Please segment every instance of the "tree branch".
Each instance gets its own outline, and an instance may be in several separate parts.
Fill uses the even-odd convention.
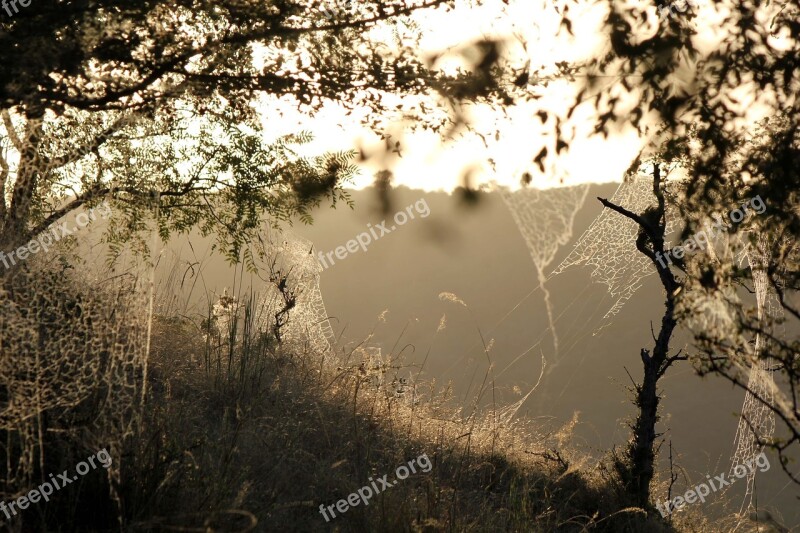
[[[651,239],[652,242],[656,242],[658,238],[654,228],[644,219],[640,216],[622,207],[615,204],[604,198],[598,197],[596,198],[606,207],[628,218],[637,223],[648,235]]]
[[[12,144],[17,151],[22,154],[24,148],[22,147],[24,146],[15,129],[8,109],[3,109],[1,114],[3,123],[8,135],[8,137],[11,141]]]
[[[142,190],[130,187],[104,187],[95,189],[85,194],[77,197],[49,215],[39,224],[31,230],[30,236],[34,237],[44,231],[54,223],[67,214],[94,200],[116,192],[121,192],[142,198],[149,198],[151,195],[149,191]],[[181,197],[193,192],[201,192],[210,190],[210,187],[191,187],[191,180],[183,189],[176,191],[157,191],[158,197]]]
[[[0,151],[0,223],[4,223],[7,214],[6,193],[6,186],[10,171],[6,156],[6,148],[4,145]]]

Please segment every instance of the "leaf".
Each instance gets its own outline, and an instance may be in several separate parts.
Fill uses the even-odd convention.
[[[547,155],[548,151],[547,147],[543,147],[539,153],[534,159],[534,163],[538,165],[540,169],[543,174],[545,172],[544,161]]]

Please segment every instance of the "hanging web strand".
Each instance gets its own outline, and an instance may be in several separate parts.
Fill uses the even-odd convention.
[[[603,317],[603,323],[594,331],[595,335],[602,329],[610,324],[610,319],[616,315],[624,305],[642,285],[642,280],[655,272],[651,261],[636,249],[639,227],[634,221],[608,208],[604,208],[601,213],[581,237],[568,257],[550,275],[556,275],[573,266],[584,265],[592,267],[591,278],[596,282],[606,285],[610,294],[617,299]],[[610,201],[634,213],[640,214],[656,204],[656,199],[653,193],[653,177],[640,175],[620,184]],[[667,234],[674,227],[673,217],[667,217]]]
[[[496,411],[496,420],[501,424],[508,425],[528,398],[534,393],[541,383],[547,367],[544,355],[542,355],[542,364],[539,377],[537,381],[531,389],[517,401]]]
[[[313,253],[312,243],[287,231],[275,231],[272,236],[270,255],[275,258],[277,267],[286,275],[288,287],[296,296],[296,303],[289,312],[287,323],[280,329],[283,342],[293,344],[307,344],[309,348],[319,353],[327,353],[335,344],[335,335],[331,326],[319,285],[322,268]],[[262,322],[268,329],[273,323],[275,316],[285,305],[277,288],[270,283],[261,304]]]
[[[554,325],[553,311],[546,285],[547,277],[545,273],[560,248],[569,242],[572,237],[574,220],[577,213],[584,204],[589,186],[585,185],[543,191],[535,188],[526,188],[512,193],[507,189],[501,189],[500,193],[525,241],[536,269],[538,282],[543,292],[548,321],[552,334],[555,353],[558,354],[558,339]]]
[[[750,369],[748,385],[734,441],[734,449],[731,461],[731,476],[735,467],[753,459],[757,455],[763,451],[764,446],[758,442],[772,438],[775,428],[774,412],[763,402],[773,403],[775,386],[768,358],[760,356],[768,341],[763,336],[757,333],[750,363],[744,362]],[[766,327],[781,328],[772,324],[783,316],[783,309],[774,290],[771,285],[766,269],[769,258],[769,247],[767,238],[761,235],[755,245],[747,247],[747,258],[751,269],[756,296],[758,320]],[[754,491],[755,469],[747,469],[747,488],[741,510],[751,507]]]

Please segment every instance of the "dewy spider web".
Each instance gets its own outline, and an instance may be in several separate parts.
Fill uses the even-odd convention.
[[[775,429],[775,414],[764,402],[773,403],[775,386],[768,358],[759,357],[766,344],[765,338],[757,333],[753,355],[755,361],[751,363],[748,385],[734,441],[734,450],[731,460],[731,473],[736,466],[743,464],[763,451],[764,446],[758,442],[771,439]],[[748,246],[746,251],[748,260],[752,273],[757,303],[757,315],[760,323],[770,327],[775,320],[783,317],[783,309],[778,300],[777,294],[771,286],[766,269],[769,258],[769,244],[767,238],[761,235],[754,246]],[[754,490],[755,470],[748,469],[746,494],[741,508],[751,507]]]
[[[603,323],[594,331],[595,335],[610,323],[609,319],[616,315],[624,305],[641,286],[642,279],[654,273],[650,260],[638,252],[635,245],[640,229],[635,222],[612,210],[605,208],[580,238],[572,251],[553,272],[550,276],[559,274],[572,266],[583,265],[594,267],[590,275],[594,281],[606,285],[611,295],[616,301],[603,317]],[[641,214],[648,208],[657,204],[653,192],[653,182],[651,176],[637,176],[620,184],[610,201],[634,213]],[[671,221],[672,217],[668,217],[667,234],[671,231],[674,225]]]
[[[559,188],[545,191],[530,187],[512,193],[507,189],[500,189],[500,193],[526,243],[537,272],[537,279],[543,291],[548,320],[553,337],[554,349],[558,353],[558,340],[555,330],[551,304],[546,286],[547,277],[544,272],[553,260],[560,247],[568,243],[572,236],[574,218],[584,203],[589,187],[586,183],[580,186]]]
[[[308,343],[309,348],[319,353],[328,352],[335,344],[335,336],[325,306],[319,285],[322,268],[313,253],[313,244],[285,230],[272,233],[267,256],[274,258],[276,267],[286,276],[288,288],[296,295],[296,304],[289,312],[288,321],[281,329],[282,338],[285,343],[298,344]],[[273,284],[269,284],[260,306],[264,328],[268,330],[275,316],[285,305],[278,290]]]
[[[115,459],[108,471],[112,496],[119,501],[115,491],[121,480],[120,455],[126,440],[134,434],[140,413],[136,408],[143,392],[142,375],[146,357],[148,316],[147,265],[131,261],[129,266],[111,270],[100,267],[104,262],[86,246],[79,257],[62,242],[48,252],[28,259],[23,268],[3,279],[0,302],[0,334],[2,341],[0,352],[0,389],[8,394],[8,401],[0,407],[0,429],[6,433],[9,444],[4,459],[14,466],[4,473],[6,486],[23,488],[32,484],[37,475],[44,475],[47,457],[57,452],[57,447],[48,448],[45,435],[59,427],[69,439],[80,441],[96,451],[105,447]],[[68,420],[82,412],[92,413],[90,422],[74,429]]]
[[[527,245],[536,269],[539,286],[542,290],[555,352],[558,353],[558,341],[551,304],[546,286],[546,270],[555,257],[560,247],[568,243],[572,236],[573,224],[576,215],[584,203],[590,185],[586,184],[581,186],[561,188],[545,191],[533,188],[526,188],[512,193],[506,189],[500,189],[500,193]],[[534,387],[516,402],[498,411],[497,416],[504,423],[508,423],[538,386],[545,369],[545,361],[543,357],[542,374]]]
[[[143,397],[150,320],[146,284],[151,265],[133,261],[109,269],[97,251],[103,247],[88,245],[92,233],[87,229],[58,242],[0,276],[0,393],[6,401],[0,406],[0,430],[7,436],[1,461],[10,466],[3,474],[5,487],[9,493],[28,487],[44,476],[50,459],[60,450],[48,436],[55,430],[64,435],[60,441],[78,443],[94,450],[105,448],[114,459],[107,471],[112,498],[121,506],[120,495],[116,492],[121,482],[124,445],[135,433],[141,418],[140,403]],[[51,138],[47,130],[36,133],[42,125],[41,117],[25,124],[24,147],[12,138],[13,124],[0,146],[9,180],[30,180],[32,176],[58,176],[66,165],[67,156],[49,153]],[[22,164],[20,151],[35,148],[33,157]],[[75,426],[76,417],[87,421]]]

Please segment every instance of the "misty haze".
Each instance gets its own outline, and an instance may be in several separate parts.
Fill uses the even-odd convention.
[[[0,531],[23,532],[267,531],[800,532],[800,270],[798,2],[551,2],[523,0],[304,0],[148,2],[2,0],[0,15]]]

